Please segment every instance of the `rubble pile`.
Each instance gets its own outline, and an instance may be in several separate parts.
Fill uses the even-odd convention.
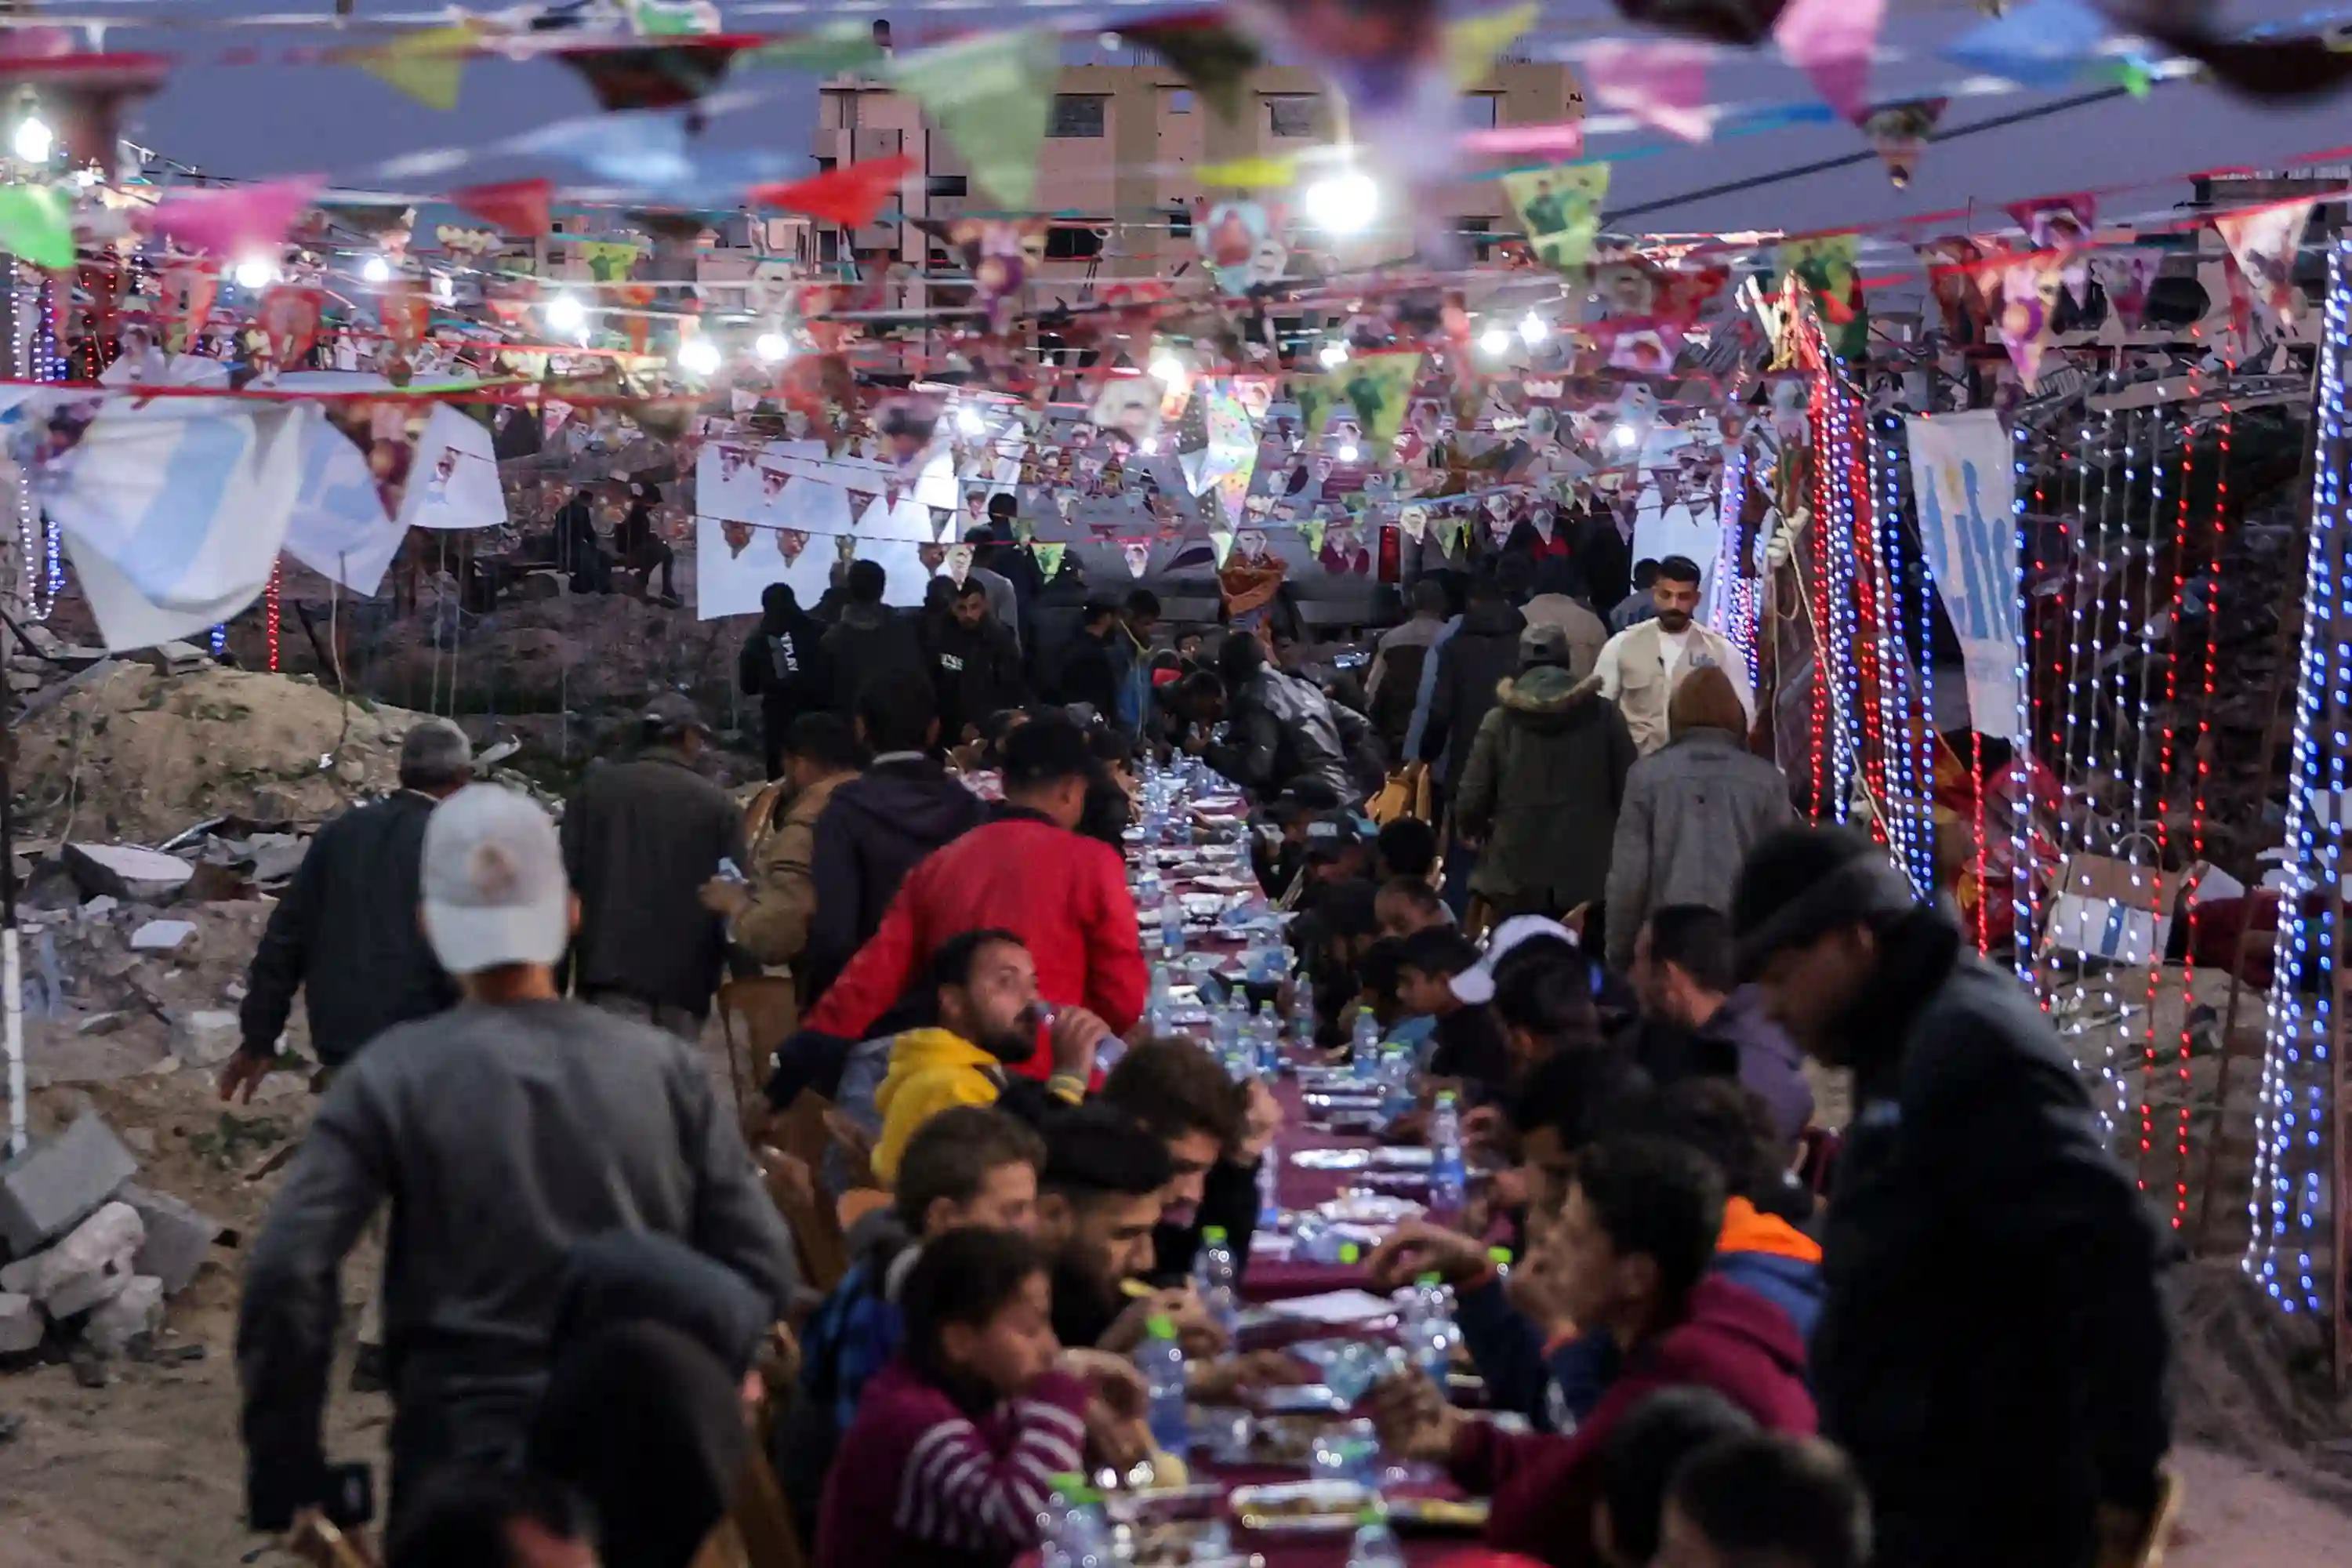
[[[0,1361],[30,1357],[52,1348],[81,1366],[118,1356],[152,1357],[166,1300],[190,1285],[225,1227],[180,1200],[137,1184],[138,1163],[103,1119],[90,1112],[0,1167],[0,1242],[9,1260],[0,1267]]]

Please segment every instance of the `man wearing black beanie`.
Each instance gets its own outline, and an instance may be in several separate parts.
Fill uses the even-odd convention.
[[[1823,1235],[1826,1300],[1811,1354],[1823,1430],[1855,1457],[1876,1509],[1880,1568],[2074,1568],[2127,1560],[2156,1516],[2169,1436],[2164,1383],[2169,1347],[2156,1227],[2129,1175],[2111,1154],[2077,1069],[2026,988],[1969,949],[1949,917],[1921,901],[1878,847],[1848,829],[1786,829],[1756,844],[1735,886],[1731,910],[1742,970],[1800,1045],[1824,1064],[1854,1069],[1855,1099]]]

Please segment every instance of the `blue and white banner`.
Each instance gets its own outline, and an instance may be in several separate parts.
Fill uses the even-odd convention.
[[[301,478],[284,546],[285,552],[308,567],[362,596],[373,596],[407,532],[388,515],[378,483],[364,455],[350,437],[322,418],[304,437]],[[282,374],[278,384],[284,389],[358,390],[390,387],[383,376],[362,373],[302,372]]]
[[[1906,417],[1920,537],[1931,571],[1962,650],[1972,724],[1979,733],[2017,738],[2022,692],[2019,674],[2021,629],[2012,440],[2000,416],[1988,410],[1942,416]]]

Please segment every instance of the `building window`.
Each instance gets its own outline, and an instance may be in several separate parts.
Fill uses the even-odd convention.
[[[1047,230],[1045,258],[1050,260],[1088,259],[1100,256],[1103,247],[1103,238],[1099,232],[1091,227],[1058,226]]]
[[[858,124],[855,92],[829,91],[823,95],[825,100],[823,121],[826,127],[832,129],[853,129]]]
[[[1490,238],[1482,237],[1491,234],[1494,219],[1483,217],[1465,217],[1457,220],[1458,229],[1465,235],[1475,259],[1479,262],[1490,260],[1495,244]]]
[[[1310,95],[1286,95],[1267,98],[1270,133],[1276,138],[1307,138],[1315,133],[1317,99]]]
[[[1171,237],[1190,238],[1193,232],[1193,216],[1192,207],[1179,202],[1171,206],[1168,216],[1168,231]]]
[[[1170,89],[1166,94],[1166,111],[1172,115],[1189,115],[1194,111],[1194,92],[1188,89]]]
[[[821,262],[828,264],[837,263],[841,258],[841,230],[829,226],[818,232],[818,258]]]
[[[1055,99],[1047,134],[1052,137],[1065,139],[1100,139],[1106,135],[1106,98],[1099,95],[1057,94]]]
[[[1466,130],[1490,130],[1498,126],[1500,95],[1490,93],[1471,93],[1463,95],[1458,110],[1460,126]]]
[[[932,174],[926,177],[926,195],[931,197],[965,197],[968,194],[968,176]]]
[[[838,160],[835,157],[816,154],[814,158],[818,173],[829,173],[836,170]]]

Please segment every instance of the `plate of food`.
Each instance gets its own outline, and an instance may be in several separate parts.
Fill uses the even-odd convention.
[[[1424,1146],[1402,1145],[1386,1145],[1371,1151],[1371,1163],[1381,1166],[1404,1169],[1428,1168],[1433,1162],[1433,1151]]]
[[[1385,1505],[1391,1525],[1401,1532],[1475,1536],[1483,1532],[1488,1524],[1491,1509],[1489,1499],[1386,1498]]]
[[[1331,1222],[1358,1226],[1392,1226],[1425,1214],[1424,1205],[1412,1200],[1372,1192],[1352,1192],[1318,1205],[1317,1212]]]
[[[1360,1171],[1372,1163],[1374,1151],[1361,1149],[1311,1148],[1293,1151],[1290,1163],[1301,1169],[1333,1171]]]
[[[1275,1534],[1352,1533],[1363,1509],[1372,1503],[1372,1491],[1352,1481],[1314,1480],[1237,1489],[1231,1496],[1234,1517],[1248,1530]]]

